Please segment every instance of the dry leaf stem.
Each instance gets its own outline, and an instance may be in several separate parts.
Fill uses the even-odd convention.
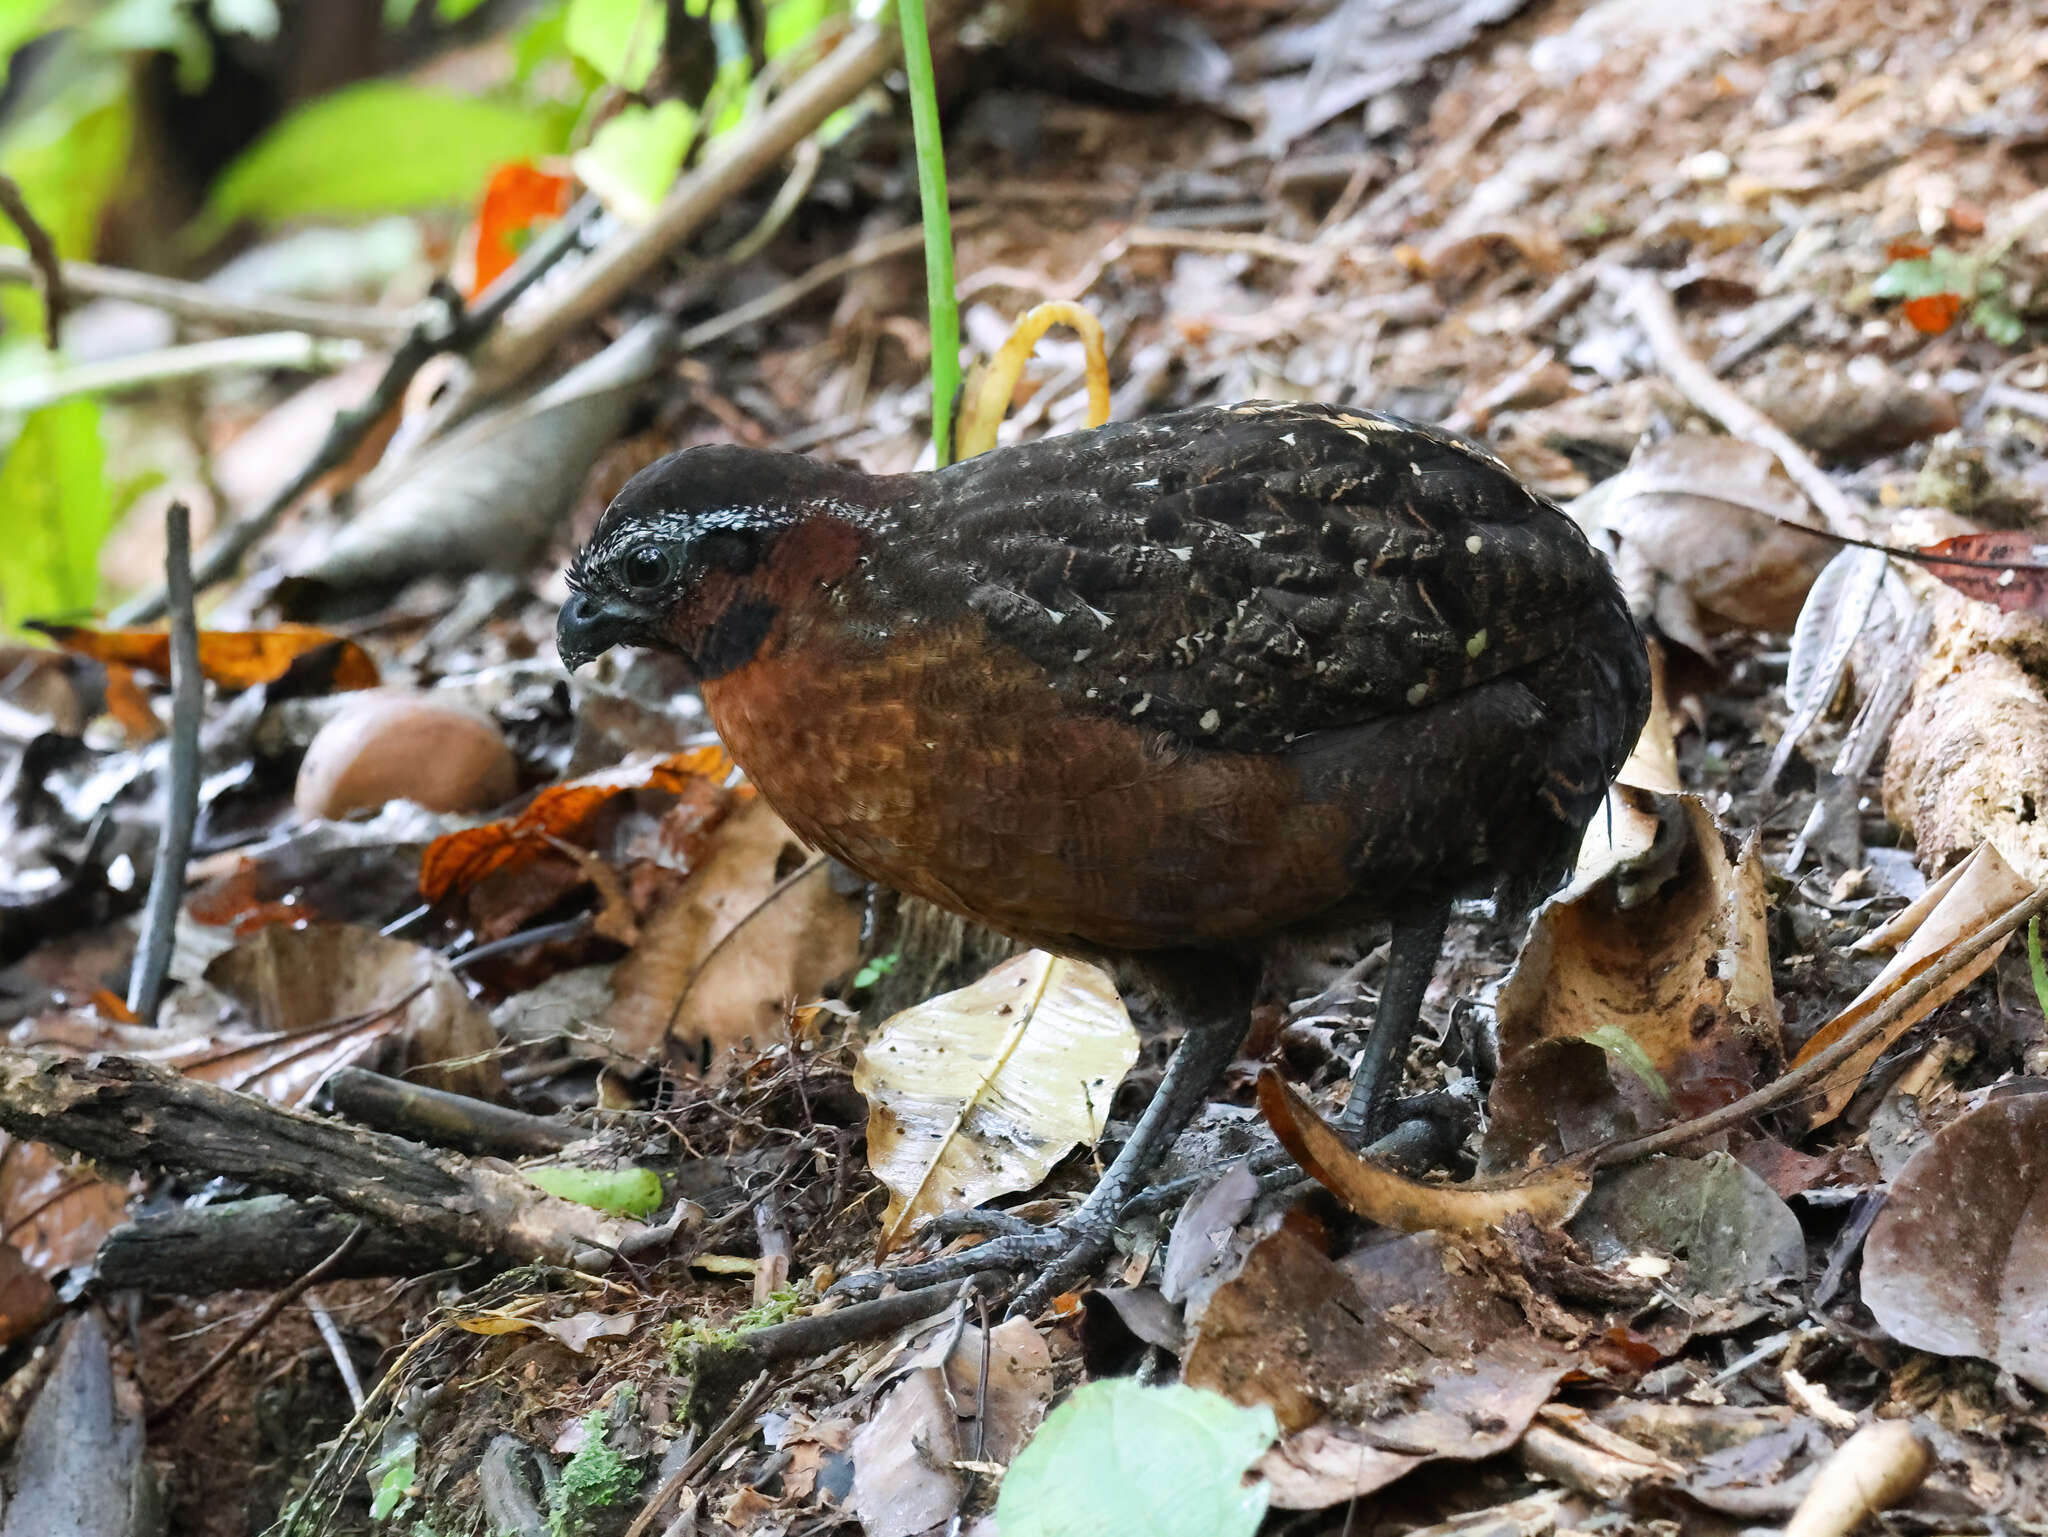
[[[0,210],[16,227],[27,250],[19,260],[25,271],[33,273],[42,289],[46,346],[52,354],[60,349],[62,320],[69,306],[69,297],[62,263],[53,239],[31,209],[19,184],[10,177],[0,174]]]

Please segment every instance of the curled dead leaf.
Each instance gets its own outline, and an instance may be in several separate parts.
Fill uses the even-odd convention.
[[[2033,889],[2033,883],[2023,878],[1988,843],[1980,846],[1947,880],[1907,911],[1919,913],[1908,934],[1899,933],[1905,913],[1889,927],[1904,942],[1885,969],[1844,1009],[1814,1033],[1794,1060],[1795,1068],[1820,1055],[1853,1030],[1932,959],[1964,943],[1989,926]],[[1825,1124],[1841,1114],[1874,1064],[1900,1036],[1991,967],[2005,947],[2002,940],[1897,1017],[1823,1079],[1812,1113],[1813,1125]]]
[[[869,1100],[869,1167],[890,1192],[878,1246],[883,1255],[901,1244],[918,1223],[935,1214],[971,1208],[999,1194],[1031,1188],[1075,1145],[1099,1138],[1117,1085],[1137,1058],[1137,1035],[1109,977],[1093,966],[1032,950],[1004,964],[968,987],[930,1000],[889,1019],[860,1052],[853,1083]]]
[[[1383,1226],[1405,1231],[1481,1232],[1521,1215],[1551,1227],[1571,1218],[1590,1190],[1590,1175],[1573,1164],[1558,1164],[1527,1178],[1490,1178],[1459,1185],[1428,1185],[1401,1175],[1357,1154],[1270,1066],[1258,1078],[1258,1107],[1284,1147],[1302,1168],[1355,1212]]]
[[[1679,801],[1688,838],[1672,875],[1651,898],[1623,909],[1605,889],[1575,890],[1544,907],[1498,1001],[1501,1071],[1493,1087],[1485,1160],[1491,1169],[1525,1166],[1532,1157],[1572,1153],[1602,1138],[1735,1097],[1777,1070],[1782,1029],[1770,977],[1762,865],[1753,840],[1731,861],[1713,815],[1696,796]],[[1589,1047],[1605,1054],[1604,1066],[1585,1055]],[[1561,1073],[1575,1087],[1559,1093]]]
[[[379,681],[378,667],[356,642],[318,627],[288,624],[261,631],[203,630],[198,638],[201,672],[220,688],[243,689],[279,680],[301,659],[331,647],[331,672],[327,686],[337,692],[375,687]],[[29,626],[64,648],[109,665],[148,672],[163,679],[170,676],[170,643],[167,631],[143,629],[103,629],[44,623]]]
[[[645,788],[680,796],[694,779],[723,784],[732,772],[732,762],[720,747],[701,747],[659,758],[634,758],[611,769],[542,790],[516,815],[435,838],[421,859],[419,882],[422,895],[436,903],[476,887],[489,876],[510,871],[557,852],[559,843],[586,846],[589,833],[600,813],[618,796]]]

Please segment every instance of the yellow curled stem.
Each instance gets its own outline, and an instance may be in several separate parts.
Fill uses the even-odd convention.
[[[1007,412],[1019,378],[1039,339],[1055,324],[1065,324],[1080,336],[1086,352],[1086,378],[1089,395],[1089,428],[1106,423],[1110,409],[1110,387],[1104,334],[1100,322],[1081,305],[1064,300],[1042,303],[1021,316],[1007,342],[989,362],[963,404],[958,419],[956,438],[957,457],[968,458],[994,447],[997,429]]]

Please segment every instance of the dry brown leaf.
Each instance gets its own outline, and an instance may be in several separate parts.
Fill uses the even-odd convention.
[[[560,842],[585,847],[600,814],[618,797],[644,790],[680,796],[697,780],[722,786],[732,771],[732,762],[720,747],[702,747],[663,757],[635,757],[611,769],[542,790],[516,815],[434,839],[420,860],[420,892],[432,903],[469,891],[488,877],[512,871],[556,852]]]
[[[1492,1168],[1521,1167],[1534,1155],[1566,1155],[1604,1137],[1726,1103],[1775,1073],[1782,1029],[1770,979],[1762,866],[1753,841],[1731,862],[1713,816],[1696,796],[1680,801],[1692,839],[1674,876],[1650,900],[1623,910],[1600,888],[1552,903],[1543,910],[1497,1002],[1502,1069],[1492,1092],[1486,1163]],[[1585,1095],[1559,1097],[1560,1078],[1585,1079]],[[1585,1054],[1590,1045],[1605,1054],[1608,1089],[1598,1085],[1600,1065]],[[1566,1123],[1567,1108],[1582,1119],[1577,1127]]]
[[[1979,1357],[2004,1367],[2036,1388],[2048,1391],[2048,1180],[2048,1091],[2048,1085],[2033,1082],[2018,1086],[2033,1090],[1990,1101],[1948,1125],[1904,1166],[1868,1238],[1862,1273],[1862,1295],[1880,1326],[1903,1344],[1944,1355]]]
[[[1795,1067],[1825,1050],[1901,986],[1912,968],[1925,958],[1936,956],[1980,931],[2034,889],[2034,883],[2020,876],[1989,843],[1980,846],[1943,886],[1939,898],[1926,910],[1884,970],[1840,1013],[1814,1033],[1795,1059]],[[1906,1031],[1989,969],[2005,948],[2002,940],[1917,1004],[1825,1078],[1814,1101],[1813,1125],[1827,1124],[1841,1114],[1876,1061]]]
[[[65,1161],[56,1151],[42,1144],[0,1137],[0,1235],[36,1271],[45,1275],[90,1262],[105,1235],[124,1221],[130,1194],[129,1184],[104,1177],[85,1164]]]
[[[265,631],[202,631],[199,638],[200,669],[207,678],[222,688],[241,689],[278,680],[302,657],[324,648],[332,648],[331,690],[344,691],[374,687],[380,681],[376,665],[357,643],[315,626],[283,625]],[[60,646],[112,666],[116,665],[168,678],[170,674],[170,643],[167,631],[140,629],[103,630],[60,624],[31,625]]]
[[[412,1081],[481,1099],[495,1099],[503,1090],[495,1054],[498,1042],[487,1015],[441,958],[425,947],[352,926],[323,924],[304,927],[268,926],[208,963],[204,980],[242,1005],[262,1035],[254,1039],[209,1039],[154,1058],[209,1081],[302,1107],[327,1074],[388,1043],[395,1044],[399,1067]]]
[[[1270,1481],[1273,1504],[1283,1508],[1316,1508],[1367,1495],[1433,1458],[1480,1459],[1504,1451],[1517,1440],[1576,1360],[1574,1353],[1535,1334],[1520,1310],[1475,1274],[1437,1234],[1414,1234],[1333,1262],[1298,1232],[1284,1227],[1258,1243],[1238,1277],[1217,1290],[1187,1351],[1183,1380],[1249,1405],[1270,1405],[1288,1435],[1254,1469]]]
[[[1457,1185],[1430,1185],[1406,1178],[1356,1153],[1269,1067],[1262,1069],[1258,1081],[1259,1108],[1285,1148],[1301,1167],[1354,1211],[1383,1226],[1405,1231],[1484,1232],[1513,1217],[1526,1216],[1540,1225],[1556,1225],[1572,1217],[1591,1187],[1588,1173],[1574,1166],[1556,1165],[1527,1180],[1489,1179]]]
[[[1099,1138],[1117,1085],[1137,1058],[1138,1038],[1110,979],[1096,967],[1033,950],[1004,964],[976,982],[893,1016],[861,1050],[853,1083],[869,1100],[868,1144],[870,1168],[891,1193],[878,1244],[882,1255],[899,1245],[919,1222],[938,1213],[969,1209],[999,1194],[1032,1188],[1073,1146]]]
[[[603,1021],[617,1050],[642,1061],[665,1053],[675,1066],[722,1065],[732,1052],[782,1039],[787,1009],[815,998],[823,985],[858,962],[859,904],[833,890],[825,862],[814,860],[767,803],[755,797],[740,807],[721,826],[715,844],[687,878],[643,923],[639,945],[613,973],[613,1000]]]
[[[1809,588],[1834,551],[1827,542],[1784,526],[1811,518],[1809,505],[1768,450],[1729,436],[1681,435],[1644,447],[1625,471],[1603,490],[1603,521],[1617,543],[1616,572],[1636,612],[1653,616],[1666,636],[1710,655],[1712,637],[1732,629],[1792,630]]]

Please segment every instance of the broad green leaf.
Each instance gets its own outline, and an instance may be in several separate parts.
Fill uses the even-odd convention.
[[[616,1215],[639,1217],[648,1215],[659,1207],[663,1195],[660,1179],[652,1170],[631,1166],[605,1170],[558,1166],[525,1168],[522,1172],[530,1182],[552,1195]]]
[[[1270,1407],[1243,1408],[1218,1394],[1179,1385],[1145,1387],[1123,1377],[1084,1385],[1049,1415],[1034,1438],[1013,1461],[1001,1487],[995,1513],[999,1537],[1250,1537],[1264,1517],[1268,1498],[1264,1483],[1245,1485],[1244,1475],[1277,1437],[1277,1423]]]
[[[437,0],[436,9],[436,17],[444,23],[451,24],[459,22],[481,6],[484,0]]]
[[[764,51],[771,60],[793,48],[803,45],[828,21],[847,13],[846,0],[773,0],[768,10],[764,31]]]
[[[614,84],[628,92],[643,90],[660,58],[666,34],[666,9],[661,0],[569,0],[565,34],[569,48]]]
[[[61,256],[71,260],[91,257],[102,214],[128,163],[133,130],[133,110],[122,69],[102,61],[82,63],[69,81],[33,107],[0,138],[0,169],[16,181],[26,202],[49,233]],[[26,338],[41,335],[41,296],[32,285],[8,285],[0,291],[0,321],[10,333]],[[0,217],[0,243],[17,248],[25,244],[11,222]],[[60,58],[45,66],[52,71],[72,61]]]
[[[216,181],[202,219],[203,233],[213,235],[238,218],[348,217],[461,203],[478,194],[493,168],[508,161],[552,154],[562,146],[559,119],[511,106],[396,81],[371,81],[341,90],[298,109],[240,156]]]
[[[106,479],[99,405],[81,397],[31,414],[0,467],[0,520],[9,532],[0,545],[0,621],[13,630],[28,618],[63,616],[91,608],[99,591],[95,554],[112,521],[112,501]]]
[[[600,127],[588,147],[572,159],[576,174],[619,218],[636,222],[649,218],[676,178],[696,127],[696,115],[680,101],[666,100],[652,107],[630,105]]]

